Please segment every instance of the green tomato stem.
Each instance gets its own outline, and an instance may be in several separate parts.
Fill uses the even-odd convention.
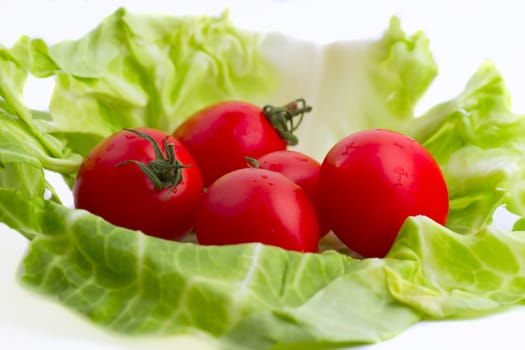
[[[163,142],[166,153],[166,157],[163,153],[158,144],[151,136],[134,129],[124,129],[135,134],[142,138],[146,139],[153,147],[155,154],[155,159],[147,163],[148,164],[135,160],[128,160],[117,164],[117,166],[132,163],[136,164],[148,178],[152,183],[156,190],[163,190],[167,188],[166,198],[168,197],[174,188],[182,182],[182,170],[185,168],[191,167],[191,164],[184,165],[176,159],[174,147],[173,143],[168,143],[168,137],[165,138]]]
[[[267,105],[263,107],[263,112],[282,138],[286,141],[288,145],[298,145],[298,138],[293,133],[299,126],[303,119],[304,114],[311,111],[313,107],[306,105],[305,99],[301,98],[287,104],[284,106],[278,107]],[[298,116],[299,118],[296,122],[295,118]]]

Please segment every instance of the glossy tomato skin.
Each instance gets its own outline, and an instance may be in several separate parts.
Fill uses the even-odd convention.
[[[182,144],[169,135],[168,142],[174,145],[176,158],[183,164],[192,166],[182,169],[182,181],[168,194],[169,189],[157,190],[136,163],[118,164],[125,161],[134,160],[147,163],[155,158],[154,148],[147,140],[127,130],[122,130],[103,140],[86,157],[79,170],[73,191],[75,207],[89,211],[116,225],[136,230],[140,230],[149,235],[172,240],[180,239],[192,228],[194,211],[202,194],[203,185],[202,176],[191,155]],[[143,128],[138,130],[151,136],[159,145],[163,153],[166,152],[163,142],[167,134],[157,130]]]
[[[445,224],[449,211],[448,193],[445,181],[439,166],[423,146],[405,135],[392,131],[379,129],[359,132],[345,137],[328,152],[321,166],[320,181],[321,204],[324,215],[335,234],[351,249],[364,257],[384,257],[390,249],[403,223],[409,216],[426,215],[441,224]]]
[[[258,242],[300,252],[314,252],[318,251],[319,231],[315,209],[302,189],[282,174],[264,169],[245,168],[232,171],[216,180],[207,190],[196,212],[194,229],[199,243],[205,245],[225,245]]]
[[[274,151],[286,149],[287,145],[259,107],[252,104],[240,101],[223,101],[205,108],[195,113],[177,127],[173,134],[180,142],[184,144],[194,157],[203,175],[205,186],[209,185],[219,177],[233,170],[246,167],[245,157],[257,158],[264,154]]]
[[[257,160],[259,168],[279,172],[289,178],[295,183],[302,188],[316,209],[317,216],[319,221],[321,237],[329,232],[329,226],[323,218],[321,213],[319,193],[319,185],[320,163],[313,158],[301,152],[290,150],[282,150],[265,154]]]

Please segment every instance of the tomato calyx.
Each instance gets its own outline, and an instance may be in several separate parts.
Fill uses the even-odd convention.
[[[263,107],[263,112],[273,126],[288,145],[297,145],[298,139],[293,133],[299,126],[302,121],[304,114],[311,111],[312,107],[307,105],[302,97],[283,106],[276,107],[271,105],[267,105]],[[295,119],[296,116],[300,117],[296,122]]]
[[[254,168],[258,169],[260,167],[259,164],[258,160],[252,157],[245,156],[244,158],[247,163],[248,167]]]
[[[146,139],[153,147],[155,154],[155,159],[148,162],[147,164],[136,160],[129,160],[118,163],[117,166],[133,163],[137,165],[152,183],[156,190],[163,190],[168,188],[167,197],[176,186],[182,182],[182,170],[185,168],[191,167],[191,164],[183,164],[175,158],[174,144],[168,142],[168,137],[165,137],[163,142],[166,153],[166,157],[163,153],[158,143],[149,135],[134,129],[129,129],[125,128],[125,130],[133,133],[142,138]]]

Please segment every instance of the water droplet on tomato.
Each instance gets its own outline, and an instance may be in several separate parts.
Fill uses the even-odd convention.
[[[110,153],[111,152],[118,146],[114,143],[111,143],[107,146],[106,151],[106,152]]]
[[[405,147],[406,146],[402,144],[397,142],[394,142],[393,145],[399,148],[404,149]]]
[[[342,155],[349,155],[356,149],[360,147],[353,142],[351,143],[345,147],[342,153]]]

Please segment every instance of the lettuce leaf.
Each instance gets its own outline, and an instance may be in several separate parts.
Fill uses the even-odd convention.
[[[511,99],[503,80],[493,63],[486,62],[478,69],[457,98],[437,105],[412,123],[406,132],[422,143],[433,155],[440,165],[444,173],[449,191],[450,203],[450,212],[447,226],[458,232],[472,234],[485,229],[493,220],[495,210],[502,206],[521,217],[525,214],[525,195],[523,181],[525,177],[524,159],[525,143],[525,116],[510,112]]]
[[[267,93],[274,85],[270,69],[259,57],[257,50],[260,39],[258,35],[235,29],[226,12],[220,17],[177,17],[158,15],[136,15],[121,9],[101,22],[99,26],[80,40],[62,42],[49,48],[40,47],[39,55],[35,55],[38,67],[32,72],[42,77],[52,74],[56,75],[56,85],[50,105],[50,111],[55,122],[53,132],[62,134],[67,138],[73,151],[85,155],[100,139],[125,127],[149,126],[171,132],[183,120],[195,111],[212,103],[229,98],[250,100],[259,95]]]
[[[83,38],[49,47],[43,40],[22,37],[12,49],[0,47],[0,220],[25,236],[30,243],[20,276],[23,285],[50,296],[102,326],[123,334],[169,336],[188,334],[205,339],[219,349],[317,349],[377,342],[391,338],[422,319],[475,316],[524,302],[525,291],[525,236],[523,167],[525,117],[510,111],[510,96],[497,69],[491,63],[483,64],[455,99],[437,105],[422,116],[414,117],[414,107],[438,71],[423,32],[407,37],[395,17],[381,39],[354,43],[336,43],[324,48],[272,34],[262,36],[237,30],[227,17],[175,17],[131,14],[122,9],[110,16]],[[191,243],[165,241],[112,225],[92,213],[63,206],[45,176],[49,170],[71,179],[87,151],[100,139],[121,127],[148,126],[171,130],[195,109],[224,98],[284,102],[303,92],[316,111],[301,127],[301,148],[319,157],[329,144],[347,133],[367,128],[386,127],[403,131],[421,141],[440,163],[450,190],[451,212],[446,228],[423,216],[408,218],[387,258],[359,260],[331,249],[318,254],[301,254],[259,244],[207,247]],[[38,77],[55,77],[56,84],[48,112],[30,110],[22,99],[28,72]],[[519,218],[512,232],[493,225],[494,211],[503,205]],[[314,63],[324,75],[307,75]],[[306,57],[304,65],[293,53]]]
[[[387,258],[358,260],[333,251],[316,254],[301,254],[259,244],[247,244],[224,247],[210,247],[160,240],[138,232],[116,227],[85,211],[71,209],[41,198],[28,199],[15,190],[0,189],[1,220],[32,239],[21,279],[23,283],[40,292],[51,295],[98,324],[126,334],[163,336],[185,334],[215,338],[221,348],[319,348],[377,342],[394,336],[423,318],[466,317],[522,302],[525,294],[525,280],[522,269],[525,263],[525,237],[523,233],[489,229],[478,235],[458,234],[422,216],[409,219],[402,229],[398,240]],[[17,214],[24,212],[26,220],[20,220]]]
[[[31,65],[31,57],[30,53],[32,44],[28,37],[22,37],[11,50],[0,46],[0,186],[7,188],[16,188],[30,196],[43,196],[46,189],[51,192],[54,198],[58,199],[52,187],[46,183],[44,175],[44,168],[50,170],[68,174],[75,172],[82,160],[80,156],[72,153],[65,143],[48,132],[46,125],[47,121],[50,117],[48,113],[35,111],[31,111],[23,102],[22,98],[24,86],[28,76],[27,67]]]
[[[525,260],[525,235],[523,231],[507,231],[489,226],[476,234],[468,235],[457,233],[436,223],[424,216],[408,219],[402,229],[395,245],[389,253],[388,258],[400,260],[411,264],[404,274],[397,274],[393,271],[388,271],[389,290],[396,299],[433,318],[460,317],[470,317],[500,308],[506,305],[514,305],[523,301],[525,296],[525,278],[522,271]]]
[[[337,42],[321,46],[313,43],[292,40],[284,35],[272,33],[264,38],[262,45],[263,55],[273,62],[279,78],[276,90],[271,94],[270,101],[274,103],[296,99],[299,92],[313,107],[313,112],[306,116],[296,134],[300,140],[297,149],[306,153],[321,161],[328,150],[341,138],[355,131],[380,127],[403,131],[405,124],[414,118],[414,110],[417,102],[424,94],[438,72],[438,68],[429,48],[429,39],[420,31],[408,36],[402,29],[398,17],[393,17],[383,36],[377,40],[371,41]],[[262,99],[260,103],[268,102]]]

